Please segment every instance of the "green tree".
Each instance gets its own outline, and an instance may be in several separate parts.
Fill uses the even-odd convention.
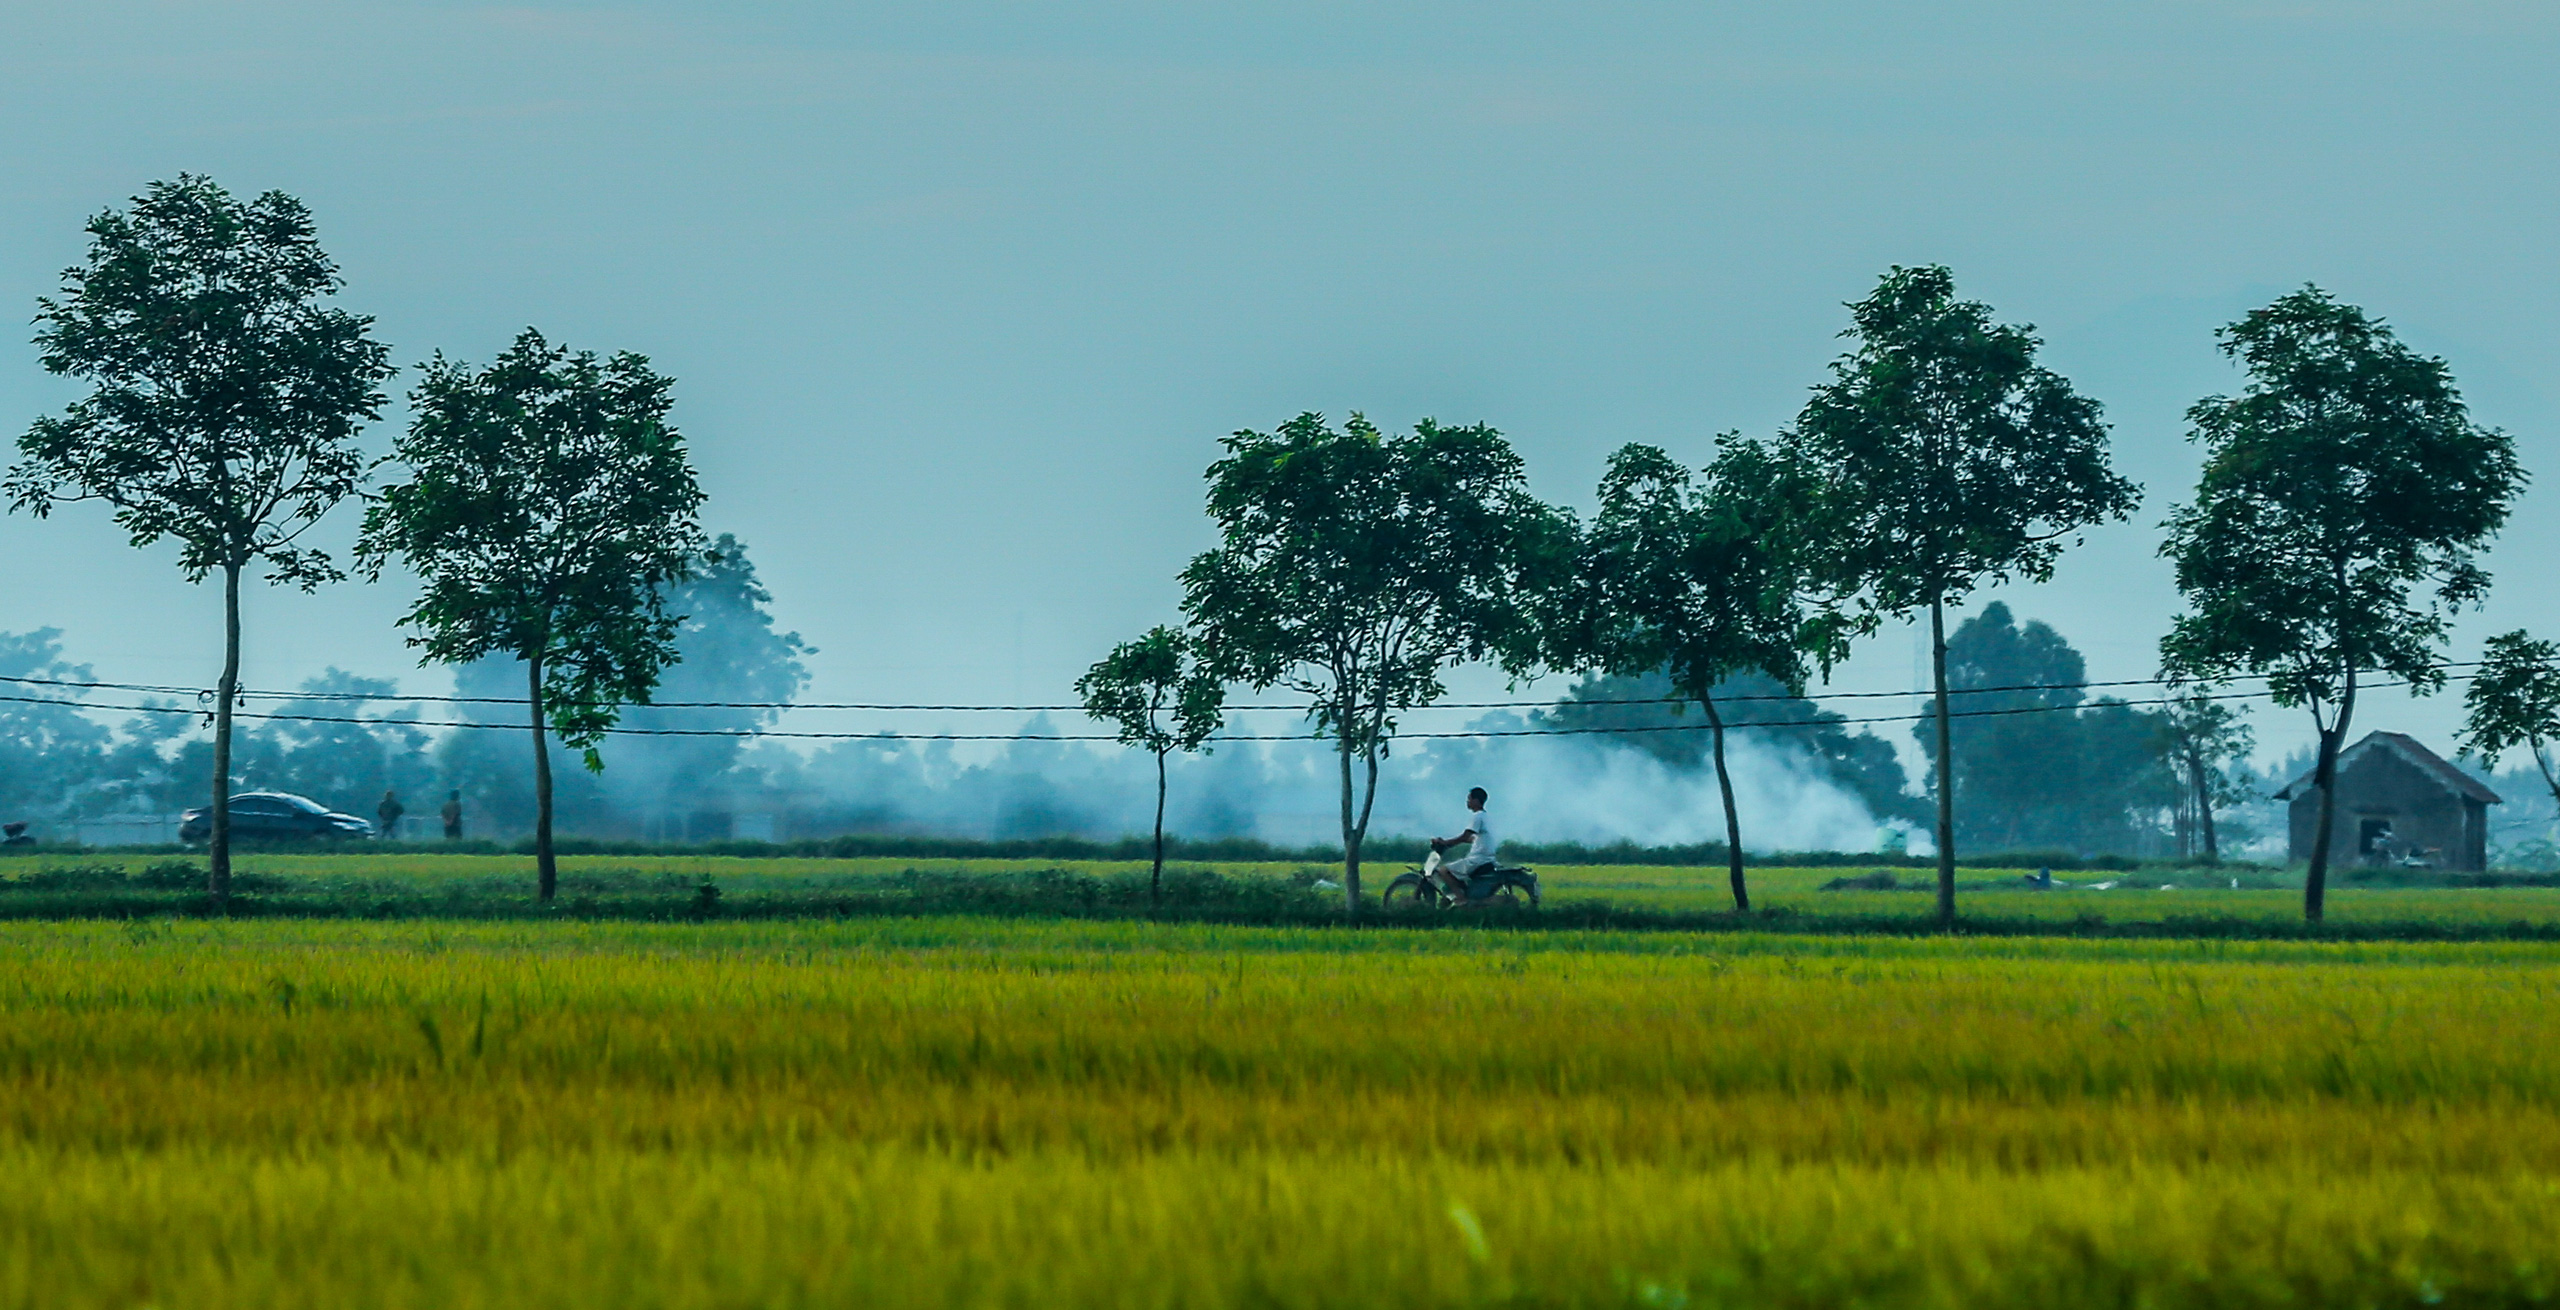
[[[1931,770],[1926,781],[1933,794],[1951,789],[1968,801],[1957,816],[1956,841],[1979,850],[2021,851],[2036,848],[2079,848],[2082,844],[2073,804],[2091,781],[2074,717],[2087,697],[2085,658],[2048,624],[2033,620],[2020,624],[2007,604],[1993,600],[1947,635],[1945,660],[1952,713],[1947,724],[1950,774]],[[1924,751],[1934,748],[1941,724],[1932,705],[1911,730]]]
[[[752,748],[755,733],[772,726],[809,680],[804,659],[813,649],[795,633],[778,629],[748,546],[726,532],[711,541],[708,553],[685,577],[662,587],[664,610],[678,616],[675,663],[662,669],[651,695],[651,728],[709,735],[631,736],[618,739],[608,775],[573,772],[555,778],[554,823],[557,830],[620,834],[646,840],[676,840],[692,813],[774,783],[773,775],[797,772],[797,759],[779,747]],[[435,752],[443,786],[461,789],[474,832],[496,835],[531,831],[537,818],[511,734],[464,730],[446,734]],[[528,672],[510,653],[499,653],[455,668],[457,694],[501,698],[525,686]],[[465,705],[460,712],[478,718],[481,707]]]
[[[1309,412],[1268,434],[1243,430],[1224,440],[1227,455],[1209,468],[1208,508],[1222,541],[1184,569],[1185,606],[1210,674],[1260,690],[1279,685],[1309,695],[1316,733],[1331,740],[1338,756],[1346,907],[1359,913],[1361,848],[1375,798],[1378,772],[1401,714],[1443,695],[1443,670],[1491,656],[1516,673],[1534,666],[1537,640],[1530,595],[1570,561],[1570,521],[1528,495],[1520,459],[1493,428],[1421,422],[1410,434],[1388,438],[1356,413],[1338,430]]]
[[[678,615],[667,612],[664,587],[686,576],[703,554],[697,512],[702,498],[680,434],[667,421],[672,383],[637,354],[570,353],[529,328],[484,371],[437,356],[410,397],[415,418],[395,449],[410,480],[386,487],[367,516],[360,551],[374,573],[396,558],[420,576],[423,593],[401,621],[428,660],[460,665],[498,653],[525,663],[535,775],[539,896],[549,902],[557,888],[548,738],[555,733],[596,772],[604,766],[598,747],[626,704],[647,703],[663,669],[677,658]]]
[[[2472,422],[2444,362],[2409,350],[2381,321],[2308,286],[2220,330],[2220,344],[2250,375],[2243,395],[2203,399],[2189,410],[2192,436],[2207,452],[2194,501],[2173,514],[2163,546],[2188,607],[2161,644],[2169,674],[2207,684],[2241,675],[2264,676],[2276,704],[2308,709],[2319,737],[2314,779],[2322,800],[2305,889],[2305,917],[2321,919],[2332,833],[2336,760],[2353,717],[2361,676],[2378,669],[2425,695],[2443,684],[2440,656],[2450,615],[2483,596],[2490,579],[2473,558],[2502,524],[2525,479],[2507,435]]]
[[[2525,630],[2518,630],[2490,638],[2484,659],[2465,695],[2466,720],[2461,739],[2465,749],[2482,757],[2484,765],[2494,769],[2499,755],[2520,747],[2528,753],[2556,802],[2560,802],[2560,775],[2555,775],[2549,747],[2560,738],[2560,645],[2531,637]]]
[[[1783,458],[1804,487],[1796,530],[1812,579],[1865,630],[1925,610],[1931,624],[1936,733],[1938,916],[1953,922],[1955,837],[1944,610],[1986,583],[2049,579],[2063,544],[2092,523],[2129,516],[2139,489],[2112,471],[2100,406],[2035,360],[2039,341],[2028,327],[1996,324],[1987,305],[1958,299],[1947,268],[1892,268],[1867,300],[1851,305],[1854,349],[1840,358],[1782,440]]]
[[[77,817],[90,784],[103,777],[113,735],[78,707],[79,683],[95,681],[92,667],[64,660],[59,629],[47,627],[22,634],[0,631],[0,698],[0,777],[0,811],[13,819],[61,822]]]
[[[2135,853],[2151,828],[2149,819],[2173,801],[2160,774],[2156,716],[2114,699],[2087,697],[2085,659],[2055,629],[2040,621],[2018,622],[2007,604],[1995,600],[1957,627],[1947,640],[1947,684],[1954,709],[1948,731],[1955,791],[1969,799],[1957,817],[1957,841],[1975,849],[2018,851],[2062,849],[2080,853]],[[1938,726],[1933,708],[1912,728],[1924,749],[1935,743]]]
[[[1167,757],[1172,751],[1199,751],[1223,723],[1224,683],[1199,665],[1190,637],[1182,630],[1159,625],[1136,639],[1117,646],[1079,678],[1074,687],[1090,717],[1115,724],[1120,742],[1152,752],[1158,777],[1149,904],[1159,904],[1164,853],[1164,819],[1167,791]]]
[[[1663,669],[1679,695],[1697,704],[1705,715],[1726,828],[1730,886],[1737,910],[1749,909],[1739,819],[1726,757],[1726,722],[1715,700],[1715,688],[1739,672],[1760,672],[1800,696],[1810,654],[1828,668],[1843,644],[1837,624],[1809,614],[1799,596],[1798,575],[1782,549],[1782,504],[1769,452],[1757,444],[1728,437],[1702,483],[1657,447],[1631,443],[1613,454],[1600,484],[1598,512],[1579,542],[1572,585],[1559,589],[1567,615],[1541,625],[1548,637],[1547,662],[1558,667],[1585,666],[1625,677]]]
[[[2254,748],[2254,732],[2243,720],[2245,708],[2221,701],[2200,690],[2191,690],[2173,698],[2158,716],[2158,743],[2180,788],[2180,854],[2191,854],[2196,846],[2208,862],[2220,861],[2215,807],[2239,800],[2244,793],[2230,778],[2229,765],[2246,757]]]
[[[718,735],[638,737],[620,743],[608,790],[639,808],[644,832],[648,816],[676,815],[683,800],[724,786],[745,787],[756,774],[752,735],[771,726],[809,682],[804,657],[815,652],[796,632],[777,630],[771,610],[772,596],[760,580],[744,543],[723,532],[687,576],[663,588],[665,610],[681,616],[675,639],[678,661],[664,670],[651,697],[663,705],[648,716],[653,727]]]
[[[137,548],[174,538],[183,575],[193,584],[219,572],[224,584],[224,658],[213,710],[209,894],[218,905],[229,897],[231,756],[241,644],[240,587],[243,571],[263,563],[267,581],[311,590],[344,577],[325,552],[300,543],[305,531],[362,483],[368,464],[352,442],[363,424],[380,416],[389,349],[370,337],[371,319],[324,305],[343,283],[319,246],[308,210],[295,198],[272,190],[244,204],[204,176],[155,183],[127,209],[93,217],[85,262],[64,272],[61,296],[40,299],[36,343],[46,370],[92,383],[92,391],[59,416],[40,419],[18,440],[24,459],[6,475],[11,508],[44,517],[58,501],[103,501]]]

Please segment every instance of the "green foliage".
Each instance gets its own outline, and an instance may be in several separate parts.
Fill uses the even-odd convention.
[[[2215,807],[2253,800],[2252,791],[2233,776],[2231,767],[2246,759],[2256,745],[2252,728],[2243,721],[2247,707],[2214,698],[2210,693],[2195,688],[2175,698],[2157,714],[2157,743],[2182,791],[2177,813],[2182,832],[2181,851],[2199,851],[2209,859],[2219,859]]]
[[[368,466],[352,442],[362,424],[379,416],[389,349],[369,336],[371,319],[321,305],[341,284],[300,201],[276,191],[243,204],[207,178],[183,174],[174,182],[155,182],[128,212],[107,211],[90,220],[87,261],[64,272],[62,297],[40,299],[36,342],[47,371],[88,381],[93,391],[58,417],[40,418],[18,442],[24,458],[1,480],[12,507],[45,518],[56,501],[103,501],[137,548],[174,537],[183,576],[195,583],[218,571],[224,582],[224,660],[215,692],[209,890],[217,901],[228,895],[230,755],[240,653],[239,585],[243,570],[263,561],[270,581],[312,589],[343,576],[325,552],[300,544],[304,532],[363,482]]]
[[[100,780],[111,735],[55,690],[11,683],[6,692],[22,699],[0,700],[0,810],[14,819],[61,817],[76,807],[76,793]],[[59,629],[47,627],[23,634],[0,632],[0,676],[68,682],[92,681],[92,669],[63,660]]]
[[[703,556],[696,512],[702,500],[681,436],[667,421],[672,382],[629,351],[607,359],[554,346],[529,328],[485,370],[436,357],[410,398],[416,416],[395,450],[410,480],[386,487],[367,517],[361,552],[376,573],[393,558],[407,564],[423,581],[423,594],[401,620],[428,659],[460,665],[499,653],[536,665],[550,728],[600,770],[597,746],[626,703],[645,703],[675,651],[679,616],[667,612],[664,588],[684,577]]]
[[[1493,428],[1420,422],[1411,434],[1387,437],[1356,413],[1338,431],[1317,414],[1306,412],[1269,434],[1242,430],[1224,441],[1228,455],[1210,466],[1208,508],[1222,541],[1184,569],[1185,610],[1199,636],[1202,663],[1214,676],[1263,689],[1279,685],[1309,695],[1316,733],[1332,740],[1340,757],[1346,901],[1358,907],[1358,854],[1375,794],[1377,770],[1402,711],[1429,704],[1443,694],[1442,672],[1455,664],[1491,657],[1516,672],[1535,666],[1539,646],[1532,596],[1570,562],[1570,521],[1528,495],[1521,460]],[[1353,760],[1365,763],[1365,788],[1354,788]]]
[[[2241,675],[2263,676],[2277,704],[2308,709],[2321,738],[2316,780],[2324,799],[2304,902],[2307,918],[2321,914],[2335,760],[2352,719],[2359,673],[2378,669],[2423,695],[2442,686],[2441,653],[2452,613],[2481,599],[2490,579],[2473,558],[2502,524],[2526,480],[2508,436],[2472,422],[2443,361],[2408,350],[2382,322],[2312,286],[2248,314],[2219,333],[2224,353],[2245,365],[2251,381],[2239,397],[2208,397],[2189,410],[2192,435],[2207,451],[2194,502],[2173,514],[2160,552],[2174,561],[2178,586],[2188,606],[2161,644],[2168,672],[2207,683]]]
[[[1855,349],[1834,362],[1832,381],[1818,388],[1782,441],[1796,529],[1811,580],[1870,632],[1883,618],[1930,614],[1939,700],[1946,696],[1943,608],[1987,582],[2049,580],[2063,543],[2093,523],[2130,516],[2139,489],[2112,471],[2100,406],[2036,360],[2038,341],[2029,328],[1995,323],[1986,304],[1957,300],[1949,270],[1929,267],[1891,269],[1868,300],[1851,305]],[[1954,907],[1954,792],[1939,787],[1940,917],[1952,922]],[[1941,735],[1936,754],[1938,777],[1951,776],[1950,743]]]
[[[1199,664],[1192,641],[1185,631],[1160,625],[1132,641],[1121,644],[1079,678],[1074,687],[1089,716],[1115,725],[1121,742],[1148,750],[1155,758],[1158,787],[1154,824],[1154,853],[1150,888],[1160,892],[1165,841],[1166,757],[1171,751],[1200,751],[1223,722],[1224,682]]]
[[[1716,687],[1737,672],[1761,672],[1799,695],[1809,653],[1827,667],[1846,650],[1844,634],[1830,616],[1810,617],[1799,596],[1800,576],[1786,549],[1784,479],[1763,447],[1728,435],[1703,484],[1658,447],[1630,443],[1612,455],[1599,487],[1599,509],[1577,547],[1572,584],[1558,589],[1565,618],[1545,625],[1548,663],[1624,676],[1662,670],[1677,690],[1705,710],[1711,729],[1711,751],[1726,815],[1731,882],[1737,905],[1747,909],[1739,826],[1724,751],[1725,724],[1712,696]]]
[[[2244,674],[2265,675],[2279,705],[2344,708],[2356,672],[2379,669],[2423,693],[2443,685],[2440,653],[2451,613],[2482,598],[2490,579],[2473,558],[2502,524],[2526,480],[2507,435],[2472,422],[2443,361],[2408,350],[2382,322],[2309,286],[2219,331],[2223,352],[2246,366],[2250,380],[2240,397],[2209,397],[2189,409],[2192,436],[2207,452],[2194,501],[2173,514],[2160,552],[2175,562],[2177,583],[2189,606],[2162,645],[2171,672],[2208,680]]]
[[[2175,801],[2162,767],[2158,717],[2110,699],[2091,700],[2080,686],[2087,678],[2084,658],[2057,631],[2039,620],[2018,624],[2006,603],[1994,601],[1957,628],[1947,643],[1948,688],[1957,695],[1950,724],[1955,792],[1966,801],[1957,814],[1957,838],[1963,846],[1994,850],[2133,851],[2139,846],[2150,815]],[[1931,705],[1912,731],[1925,750],[1935,745],[1936,709]],[[1934,767],[1928,785],[1939,785]]]
[[[2228,776],[2228,767],[2246,759],[2255,747],[2254,730],[2245,721],[2247,706],[2213,698],[2208,692],[2193,689],[2175,698],[2159,712],[2163,747],[2173,759],[2208,775],[2215,801],[2233,801],[2250,794]]]
[[[273,580],[310,588],[342,577],[325,552],[299,544],[303,532],[362,482],[367,464],[352,442],[361,424],[379,417],[389,349],[369,336],[372,319],[323,305],[342,285],[301,202],[279,191],[242,203],[204,176],[184,175],[154,184],[124,212],[109,210],[90,220],[86,260],[64,273],[62,295],[40,299],[36,342],[46,371],[88,382],[93,391],[57,417],[40,418],[18,442],[24,458],[5,478],[11,506],[44,517],[56,501],[104,501],[136,547],[174,538],[188,580],[264,561]]]
[[[1365,752],[1392,736],[1394,711],[1430,703],[1444,692],[1438,676],[1454,664],[1492,657],[1517,670],[1534,664],[1535,636],[1524,583],[1537,546],[1553,546],[1559,516],[1527,493],[1521,461],[1496,431],[1483,425],[1445,427],[1426,419],[1409,435],[1387,437],[1355,413],[1339,431],[1307,412],[1269,434],[1241,430],[1223,443],[1229,454],[1209,468],[1209,513],[1221,531],[1221,546],[1196,558],[1184,572],[1185,608],[1198,625],[1203,659],[1215,672],[1261,689],[1280,684],[1313,695],[1318,732]]]
[[[2522,629],[2492,637],[2486,645],[2483,661],[2465,695],[2466,719],[2461,738],[2465,749],[2478,755],[2493,769],[2500,755],[2520,747],[2526,751],[2556,799],[2560,799],[2560,776],[2556,776],[2548,747],[2560,737],[2560,645],[2532,637]]]
[[[798,761],[785,747],[751,744],[744,734],[772,726],[781,710],[720,704],[675,708],[683,702],[789,702],[806,686],[808,645],[795,633],[777,630],[766,590],[744,543],[726,532],[713,540],[707,557],[683,578],[662,587],[664,610],[676,616],[676,662],[664,668],[651,695],[650,726],[724,735],[616,737],[609,774],[570,772],[557,780],[557,822],[579,832],[673,839],[705,793],[762,794],[781,810]],[[445,786],[462,790],[469,832],[510,836],[532,830],[537,818],[535,799],[523,782],[521,733],[483,731],[448,732],[435,746],[436,765]],[[523,701],[528,672],[512,655],[500,654],[455,669],[457,694]],[[456,708],[486,722],[506,712],[504,705],[471,705]]]
[[[1182,630],[1159,625],[1136,639],[1119,645],[1078,679],[1074,687],[1089,716],[1114,725],[1121,742],[1160,756],[1172,751],[1199,751],[1223,723],[1224,684],[1198,664],[1191,638]]]
[[[1891,269],[1868,300],[1851,305],[1855,348],[1832,365],[1832,381],[1818,388],[1782,442],[1791,475],[1804,479],[1800,529],[1810,575],[1873,622],[1960,599],[1985,582],[2047,581],[2065,541],[2092,523],[2128,517],[2140,490],[2111,470],[2100,406],[2036,360],[2037,339],[2030,328],[1995,323],[1986,304],[1958,300],[1947,268]]]
[[[1760,672],[1800,694],[1810,656],[1827,665],[1846,651],[1838,629],[1809,614],[1799,596],[1798,575],[1783,549],[1783,507],[1772,494],[1771,458],[1759,444],[1727,437],[1703,484],[1658,447],[1630,444],[1613,454],[1599,487],[1599,510],[1580,540],[1571,587],[1557,589],[1566,600],[1564,621],[1547,624],[1548,662],[1561,667],[1588,666],[1610,675],[1636,675],[1662,669],[1680,694],[1702,701],[1735,673]]]

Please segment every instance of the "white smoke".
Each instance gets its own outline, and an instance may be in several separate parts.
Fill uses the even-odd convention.
[[[1464,829],[1466,789],[1481,785],[1491,794],[1488,807],[1507,839],[1603,845],[1622,841],[1651,846],[1721,842],[1727,834],[1713,769],[1680,770],[1641,750],[1532,738],[1493,739],[1468,749],[1437,743],[1392,755],[1382,770],[1370,832],[1387,838],[1454,834]],[[1859,799],[1808,770],[1800,754],[1760,746],[1737,733],[1727,753],[1744,847],[1751,850],[1874,850],[1883,828]],[[1339,840],[1339,777],[1329,754],[1296,769],[1272,769],[1274,786],[1249,835],[1280,844],[1305,845]],[[1317,756],[1312,748],[1283,747],[1271,754]]]
[[[1722,841],[1726,832],[1713,768],[1680,768],[1620,741],[1530,736],[1415,740],[1396,743],[1382,766],[1369,834],[1382,842],[1455,834],[1465,828],[1464,794],[1482,785],[1506,840],[1680,846]],[[988,837],[1082,836],[1104,838],[1146,833],[1154,820],[1155,780],[1151,756],[1132,750],[1020,739],[973,763],[955,763],[947,748],[875,741],[813,757],[799,779],[815,810],[793,826],[801,836],[864,830]],[[1284,846],[1330,845],[1341,840],[1339,760],[1323,741],[1229,741],[1204,756],[1175,756],[1170,768],[1167,831],[1191,838],[1249,837]],[[1856,796],[1831,781],[1801,752],[1737,731],[1727,749],[1744,846],[1752,851],[1874,850],[1896,839]],[[1057,725],[1035,720],[1026,733],[1053,732]],[[1519,720],[1497,718],[1479,727],[1518,727]]]

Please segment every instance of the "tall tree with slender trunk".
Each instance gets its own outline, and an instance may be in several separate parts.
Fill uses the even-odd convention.
[[[1078,679],[1074,687],[1089,716],[1115,725],[1120,742],[1147,750],[1154,756],[1157,783],[1149,905],[1160,905],[1164,850],[1164,821],[1168,788],[1167,763],[1170,753],[1199,751],[1223,723],[1224,683],[1199,665],[1191,638],[1181,629],[1159,625],[1136,639],[1119,645]]]
[[[1798,528],[1811,576],[1861,629],[1926,612],[1931,631],[1939,920],[1952,925],[1955,915],[1954,790],[1947,676],[1945,610],[1984,585],[2017,579],[2048,581],[2063,545],[2092,524],[2131,515],[2139,489],[2112,471],[2100,406],[2035,359],[2039,342],[2029,327],[1998,324],[1985,304],[1958,299],[1946,267],[1892,268],[1867,300],[1851,305],[1853,349],[1839,359],[1780,442],[1785,462],[1803,487]]]
[[[43,517],[63,501],[103,501],[137,548],[173,538],[183,574],[191,584],[221,574],[225,653],[214,697],[208,892],[218,906],[228,902],[231,880],[230,786],[241,649],[240,593],[244,573],[263,564],[267,581],[311,590],[344,577],[325,553],[300,542],[307,529],[363,483],[368,463],[353,443],[363,424],[378,418],[391,368],[386,346],[370,337],[371,319],[323,303],[343,286],[300,201],[272,190],[244,203],[205,177],[183,174],[90,221],[86,260],[63,274],[62,295],[39,300],[37,345],[46,370],[92,383],[92,392],[58,416],[40,419],[18,441],[23,458],[6,476],[10,507]]]
[[[2206,457],[2193,502],[2172,515],[2163,547],[2187,606],[2161,644],[2170,675],[2207,683],[2244,675],[2265,677],[2276,704],[2308,710],[2319,738],[2314,782],[2321,799],[2303,895],[2305,918],[2321,920],[2334,822],[2336,762],[2352,722],[2362,680],[2377,671],[2424,695],[2443,686],[2442,655],[2450,616],[2484,596],[2490,578],[2473,557],[2493,538],[2526,480],[2509,437],[2472,421],[2443,360],[2412,352],[2381,321],[2308,286],[2246,316],[2218,333],[2223,351],[2246,367],[2250,381],[2241,395],[2200,400],[2187,416]]]
[[[1563,601],[1561,616],[1544,623],[1550,665],[1631,677],[1663,669],[1679,694],[1697,703],[1706,718],[1726,829],[1730,888],[1737,911],[1750,909],[1739,817],[1727,759],[1727,726],[1713,690],[1734,674],[1755,670],[1778,680],[1790,696],[1802,693],[1809,656],[1827,668],[1844,650],[1842,627],[1833,617],[1808,611],[1786,543],[1786,477],[1764,446],[1728,436],[1702,482],[1658,447],[1631,443],[1613,454],[1600,484],[1598,512],[1580,539],[1572,583],[1551,593]]]
[[[2191,814],[2196,843],[2205,861],[2219,863],[2219,851],[2215,807],[2238,799],[2225,771],[2232,762],[2246,757],[2254,747],[2254,732],[2242,719],[2246,710],[2193,689],[2170,700],[2158,718],[2158,741],[2185,797],[2180,807]]]
[[[1489,657],[1518,673],[1535,666],[1538,642],[1531,599],[1570,559],[1571,523],[1527,494],[1522,462],[1494,428],[1421,422],[1410,434],[1387,437],[1355,412],[1340,430],[1306,412],[1269,434],[1243,430],[1225,440],[1227,456],[1210,466],[1208,507],[1222,540],[1184,569],[1185,607],[1210,674],[1260,690],[1280,685],[1311,697],[1310,717],[1337,754],[1346,911],[1359,914],[1361,849],[1398,715],[1439,699],[1445,669]]]
[[[703,499],[679,432],[668,423],[672,383],[637,354],[570,353],[529,328],[485,370],[436,357],[410,397],[414,420],[395,448],[408,480],[387,486],[367,515],[359,553],[375,575],[396,559],[421,578],[423,593],[402,620],[426,660],[458,665],[499,653],[524,663],[535,783],[538,895],[548,903],[557,891],[549,737],[580,751],[587,769],[604,768],[598,747],[628,704],[647,704],[663,668],[676,661],[679,615],[667,612],[664,591],[704,559],[697,510]]]

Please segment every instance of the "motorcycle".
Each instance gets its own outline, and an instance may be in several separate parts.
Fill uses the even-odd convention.
[[[1432,850],[1421,865],[1398,876],[1386,887],[1381,900],[1389,910],[1415,905],[1446,909],[1470,905],[1498,904],[1510,908],[1538,908],[1541,892],[1535,873],[1526,867],[1498,866],[1468,876],[1463,893],[1450,888],[1442,872],[1444,860],[1440,851]]]

